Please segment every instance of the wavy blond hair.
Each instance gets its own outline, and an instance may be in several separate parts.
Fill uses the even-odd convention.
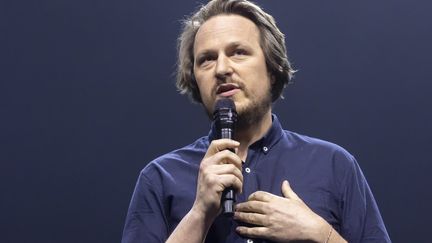
[[[199,90],[193,74],[194,60],[194,55],[193,51],[195,38],[196,33],[203,23],[212,17],[224,14],[235,14],[245,17],[254,22],[260,32],[260,45],[263,50],[265,56],[267,68],[275,81],[271,89],[272,100],[273,102],[282,96],[283,88],[289,84],[292,78],[294,71],[287,57],[284,34],[279,30],[273,17],[265,12],[258,5],[246,0],[210,0],[207,4],[202,6],[194,13],[189,17],[183,21],[183,29],[178,39],[178,53],[176,85],[181,94],[187,94],[195,102],[202,103]]]

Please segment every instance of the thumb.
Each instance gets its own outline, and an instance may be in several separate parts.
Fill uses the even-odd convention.
[[[299,199],[299,198],[296,193],[292,190],[288,181],[286,180],[284,180],[282,184],[282,193],[285,198],[298,199]]]

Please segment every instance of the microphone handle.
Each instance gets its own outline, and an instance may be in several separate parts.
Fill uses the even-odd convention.
[[[223,215],[227,216],[232,217],[234,213],[234,208],[236,200],[236,197],[235,192],[233,187],[228,187],[223,191],[221,199],[222,208],[223,212],[222,210]],[[222,129],[221,130],[221,138],[232,139],[233,135],[233,130],[229,128],[224,128]],[[235,153],[234,149],[228,149],[232,152]]]

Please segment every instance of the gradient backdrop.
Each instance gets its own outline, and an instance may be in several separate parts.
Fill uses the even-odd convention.
[[[139,171],[156,156],[189,143],[208,132],[208,121],[200,106],[190,104],[187,98],[178,94],[174,86],[176,43],[181,18],[195,9],[198,1],[92,0],[26,0],[2,0],[0,7],[0,242],[11,243],[31,242],[44,243],[119,242],[128,205]],[[260,4],[275,17],[286,38],[290,58],[298,70],[294,84],[285,93],[286,99],[277,102],[274,109],[286,129],[331,141],[343,146],[356,156],[372,188],[393,242],[425,242],[429,241],[432,197],[431,183],[432,117],[431,110],[432,72],[430,68],[432,61],[431,2],[426,0],[341,1],[259,0]]]

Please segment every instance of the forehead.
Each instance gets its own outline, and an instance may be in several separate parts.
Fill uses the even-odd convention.
[[[215,48],[222,45],[235,42],[253,46],[254,47],[259,47],[259,41],[260,35],[258,27],[251,20],[239,15],[217,15],[204,22],[198,31],[195,37],[194,51],[195,53],[202,49],[206,49]]]

